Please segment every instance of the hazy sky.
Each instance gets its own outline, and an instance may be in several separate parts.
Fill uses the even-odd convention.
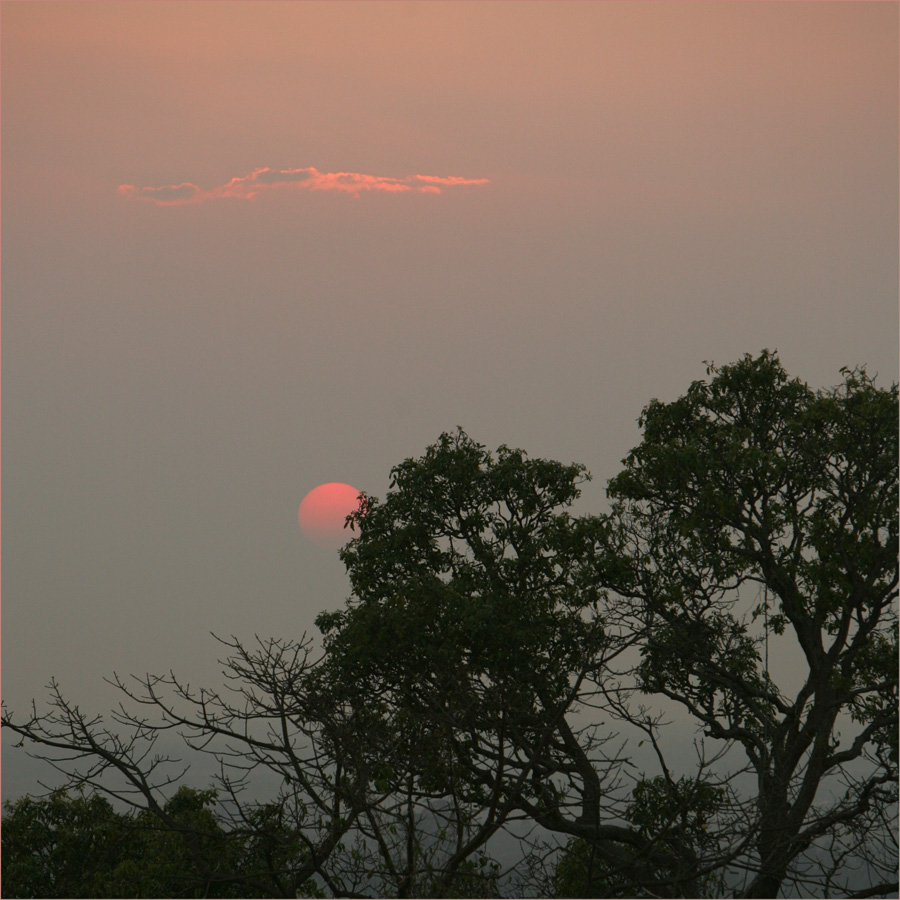
[[[865,363],[888,384],[898,371],[898,5],[894,3],[3,2],[2,59],[3,696],[19,710],[53,677],[87,710],[109,704],[104,674],[175,670],[193,683],[220,684],[213,631],[223,635],[300,637],[319,610],[339,606],[349,593],[341,562],[302,537],[297,504],[318,483],[342,480],[383,498],[390,468],[459,424],[480,442],[587,465],[595,476],[582,508],[603,509],[603,487],[639,436],[635,420],[650,397],[674,398],[705,373],[702,361],[730,362],[744,353],[777,347],[787,368],[816,386],[835,384],[841,366]],[[5,793],[20,789],[6,752]]]

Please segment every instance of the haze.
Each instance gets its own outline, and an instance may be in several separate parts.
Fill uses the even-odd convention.
[[[817,387],[837,383],[841,366],[865,364],[888,384],[898,370],[898,6],[894,3],[65,3],[2,4],[3,573],[3,695],[19,711],[54,677],[83,708],[104,711],[112,700],[103,675],[174,670],[194,684],[218,684],[217,645],[208,634],[300,637],[320,610],[343,604],[349,589],[338,557],[305,541],[297,526],[297,503],[317,484],[339,480],[384,497],[390,468],[459,424],[489,447],[508,442],[534,455],[585,463],[595,475],[581,507],[602,510],[605,484],[638,438],[637,415],[653,396],[671,400],[704,374],[704,364],[776,347],[787,369]],[[4,797],[30,789],[32,772],[4,743]]]

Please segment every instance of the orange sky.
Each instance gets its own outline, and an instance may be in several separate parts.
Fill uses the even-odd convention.
[[[372,173],[398,179],[418,171],[489,178],[496,173],[530,179],[534,190],[586,191],[602,184],[608,193],[658,191],[661,204],[687,186],[686,163],[704,165],[704,202],[738,202],[793,186],[793,172],[773,181],[773,156],[780,152],[804,155],[815,140],[850,140],[869,109],[890,100],[891,85],[876,75],[881,56],[864,52],[885,12],[861,12],[837,2],[811,22],[803,4],[775,3],[764,15],[751,4],[553,4],[553,13],[540,3],[249,3],[11,4],[5,14],[10,78],[29,80],[28,96],[42,105],[33,164],[46,179],[49,144],[60,130],[71,138],[69,163],[116,186],[194,183],[208,189],[262,167]],[[633,148],[651,143],[654,135],[666,145],[656,179],[639,178]],[[838,109],[846,126],[843,139],[828,127]],[[18,92],[11,92],[9,117],[17,115]],[[64,70],[78,74],[64,81],[56,76]],[[741,165],[742,179],[732,178],[735,164]]]

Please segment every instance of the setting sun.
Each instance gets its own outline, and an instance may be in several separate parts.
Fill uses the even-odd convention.
[[[357,508],[360,491],[347,483],[331,482],[320,485],[309,492],[301,502],[298,512],[299,525],[305,536],[321,547],[329,549],[336,549],[348,541],[354,535],[348,528],[344,528],[347,516]]]

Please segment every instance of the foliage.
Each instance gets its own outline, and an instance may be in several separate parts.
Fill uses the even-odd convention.
[[[122,860],[135,853],[134,835],[123,830],[109,802],[98,795],[69,797],[58,791],[42,802],[26,797],[6,806],[0,837],[2,841],[2,894],[8,897],[95,897],[105,895],[106,884]]]
[[[154,816],[146,811],[134,813],[116,812],[110,802],[99,794],[55,792],[41,799],[25,798],[6,804],[2,830],[2,895],[9,897],[208,897],[214,873],[236,849],[213,815],[214,792],[181,787],[162,808],[180,828],[161,829]],[[255,896],[219,883],[215,895],[224,897]],[[197,835],[203,835],[199,847],[190,845]]]
[[[73,786],[98,786],[137,806],[127,833],[157,861],[147,874],[161,887],[194,872],[179,888],[223,896],[487,896],[512,891],[573,896],[643,897],[820,895],[871,896],[896,890],[898,486],[897,387],[879,388],[863,369],[844,370],[840,387],[820,392],[787,375],[775,354],[765,352],[708,372],[673,403],[651,402],[641,414],[642,439],[608,487],[611,508],[605,515],[574,515],[585,467],[539,459],[503,445],[493,453],[458,430],[393,469],[386,499],[363,497],[350,521],[355,536],[342,552],[354,594],[343,608],[318,616],[323,641],[225,641],[227,691],[192,690],[172,676],[114,680],[132,706],[113,713],[116,729],[85,715],[53,685],[50,710],[21,720],[4,710],[3,725],[40,747]],[[171,759],[152,752],[158,736],[171,728],[219,764],[218,792],[162,799],[181,776]],[[124,833],[99,804],[90,834],[99,847]],[[274,798],[247,798],[260,768],[278,776]],[[42,844],[32,834],[18,870],[36,879]],[[495,837],[516,836],[521,857],[498,863]],[[91,872],[72,870],[89,895],[114,890]],[[82,827],[66,819],[64,847],[85,840]],[[683,735],[694,727],[693,759],[686,758]]]
[[[698,877],[698,860],[701,852],[713,842],[707,829],[725,797],[724,789],[702,781],[693,781],[683,778],[673,782],[661,776],[640,780],[633,789],[631,802],[624,817],[647,839],[662,841],[670,845],[674,853],[652,872],[645,871],[642,878],[645,888],[656,880],[662,896],[680,895],[678,886],[689,884],[702,890],[692,892],[704,896],[718,896],[721,880],[712,875]],[[626,868],[609,864],[592,841],[576,838],[568,842],[554,870],[553,893],[555,897],[593,897],[624,896],[636,886],[633,876]]]

